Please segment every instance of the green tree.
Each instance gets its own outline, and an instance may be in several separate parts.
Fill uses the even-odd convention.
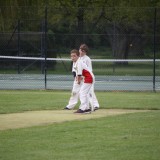
[[[75,33],[78,35],[76,36],[74,46],[78,46],[79,44],[87,39],[85,34],[91,34],[99,33],[103,35],[107,34],[108,35],[104,38],[109,42],[112,49],[114,58],[127,59],[130,51],[137,54],[143,55],[143,47],[145,40],[143,39],[143,35],[148,32],[149,25],[153,24],[154,8],[145,8],[148,7],[154,7],[160,4],[158,0],[149,1],[127,0],[114,0],[116,1],[109,0],[93,1],[89,0],[83,1],[85,0],[75,0],[77,1],[69,0],[57,0],[53,1],[48,1],[49,6],[56,7],[60,9],[59,14],[52,14],[49,19],[52,20],[49,22],[53,25],[59,26],[55,29],[60,30],[64,33]],[[100,37],[96,39],[98,43]],[[133,35],[138,35],[137,37]],[[74,42],[74,40],[71,41]]]
[[[145,41],[146,40],[142,38],[144,34],[148,34],[147,31],[150,27],[153,31],[153,25],[152,27],[154,16],[154,8],[144,8],[148,6],[154,6],[149,3],[149,2],[145,1],[138,1],[134,0],[136,1],[117,1],[113,8],[111,12],[107,13],[106,11],[105,14],[105,19],[107,19],[110,24],[110,25],[107,26],[106,32],[108,33],[110,42],[112,47],[114,57],[117,58],[127,59],[130,51],[132,51],[134,47],[134,53],[136,54],[143,55],[143,46]],[[109,14],[111,13],[112,15]]]
[[[101,45],[102,39],[108,42],[102,42],[105,44],[109,43],[111,47],[115,58],[119,58],[126,59],[131,51],[133,52],[133,47],[135,53],[143,54],[143,45],[145,42],[143,38],[143,35],[150,32],[148,28],[151,28],[153,23],[153,18],[154,8],[144,8],[147,7],[153,7],[160,6],[159,0],[151,0],[153,1],[145,0],[103,0],[53,0],[8,0],[4,1],[0,1],[0,30],[3,31],[12,28],[16,18],[28,19],[32,18],[39,19],[44,19],[44,9],[46,5],[48,8],[48,27],[49,39],[52,45],[54,43],[55,48],[59,45],[63,46],[63,44],[73,47],[78,47],[80,43],[86,41],[89,43],[94,42],[94,45]],[[37,24],[25,25],[22,27],[26,27],[25,30],[37,30],[37,28],[41,26]],[[97,33],[101,35],[93,39],[92,35]],[[78,34],[74,37],[75,36],[65,36],[65,34]],[[9,6],[6,8],[4,8],[5,5]],[[139,35],[137,37],[132,35]],[[24,7],[20,7],[18,6],[26,6]],[[27,8],[28,5],[31,8]],[[55,37],[57,33],[58,37]]]

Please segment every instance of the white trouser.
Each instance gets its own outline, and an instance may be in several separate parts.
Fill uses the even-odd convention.
[[[91,89],[90,88],[89,99],[89,103],[93,105],[93,107],[98,107],[99,109],[99,104],[96,96],[94,92],[94,84],[93,82]]]
[[[77,83],[76,79],[73,83],[73,86],[71,96],[69,100],[68,105],[66,107],[70,109],[73,109],[76,105],[78,102],[79,98],[79,94],[81,87],[84,82],[82,80],[81,84],[77,84]],[[89,107],[89,102],[91,106],[92,104],[94,108],[95,107],[99,107],[99,105],[98,101],[94,92],[94,82],[91,87],[88,95],[87,95],[88,97],[87,102],[88,100],[87,104],[88,104],[87,110]]]
[[[80,101],[81,103],[79,109],[83,110],[83,111],[87,109],[89,109],[89,99],[88,101],[90,91],[92,86],[92,84],[90,83],[83,83],[80,89],[79,94]]]
[[[67,106],[66,107],[70,109],[73,109],[78,102],[79,98],[79,93],[82,83],[81,84],[77,84],[77,83],[76,79],[73,83],[73,86],[71,96],[69,100],[69,102]]]

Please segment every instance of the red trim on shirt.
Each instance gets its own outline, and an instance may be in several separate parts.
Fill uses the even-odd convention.
[[[89,71],[88,71],[84,69],[83,68],[82,74],[85,78],[84,79],[84,83],[93,83],[93,78]]]

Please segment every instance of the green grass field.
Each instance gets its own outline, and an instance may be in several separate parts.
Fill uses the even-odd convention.
[[[104,160],[106,159],[111,160],[159,160],[160,154],[160,111],[160,93],[144,92],[96,92],[101,108],[136,109],[149,109],[152,111],[141,113],[134,113],[107,117],[91,120],[66,122],[58,124],[54,124],[37,127],[33,127],[21,129],[8,130],[0,131],[0,160],[7,160],[59,160]],[[67,103],[71,93],[66,91],[45,91],[41,90],[31,91],[12,91],[0,90],[0,113],[2,114],[27,111],[32,110],[53,110],[62,109]]]
[[[57,91],[47,90],[49,91],[41,90],[29,90],[27,91],[19,90],[13,91],[15,90],[0,90],[0,113],[13,113],[26,111],[37,110],[52,110],[63,109],[68,102],[71,93],[68,91]],[[154,109],[159,110],[160,108],[160,92],[156,93],[150,92],[96,92],[97,97],[99,101],[101,108],[105,109],[109,108],[114,109],[112,108],[121,109],[149,109],[153,110]],[[76,107],[78,108],[78,104]]]

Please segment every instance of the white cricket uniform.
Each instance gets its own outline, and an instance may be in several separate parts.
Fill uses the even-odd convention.
[[[99,109],[99,104],[96,96],[94,92],[94,84],[93,84],[89,94],[89,101],[91,105],[92,103],[93,107],[98,107]],[[92,71],[92,63],[90,58],[86,55],[82,56],[84,57],[80,57],[80,58],[83,62],[84,63],[88,66],[91,71]]]
[[[89,109],[88,98],[88,96],[90,92],[92,85],[93,84],[95,80],[94,76],[92,72],[86,64],[79,58],[76,63],[75,62],[74,68],[76,71],[76,76],[82,76],[84,77],[84,81],[81,86],[80,88],[79,95],[80,100],[81,104],[80,103],[79,109],[84,110],[82,111]]]
[[[79,85],[77,82],[76,77],[74,77],[74,80],[72,90],[71,96],[69,100],[68,105],[66,107],[70,109],[73,109],[76,105],[78,103],[79,97],[79,93],[82,83],[82,81]],[[72,67],[72,72],[76,72],[75,67],[76,69],[75,64],[77,63],[73,62]]]

